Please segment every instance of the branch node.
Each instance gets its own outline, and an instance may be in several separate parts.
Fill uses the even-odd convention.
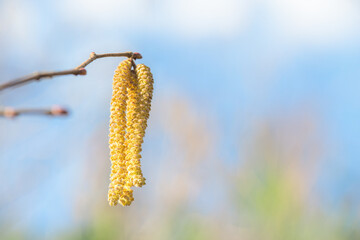
[[[78,70],[78,75],[86,75],[87,73],[86,69],[85,68],[81,68],[79,69]]]
[[[95,59],[97,56],[95,52],[91,52],[90,54],[90,58],[93,59]]]
[[[33,75],[34,76],[34,80],[39,81],[41,78],[41,76],[39,72],[34,72]]]

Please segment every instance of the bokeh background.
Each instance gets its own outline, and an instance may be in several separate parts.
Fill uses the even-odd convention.
[[[130,207],[110,207],[107,202],[110,167],[108,144],[108,130],[112,75],[121,58],[100,59],[87,66],[87,76],[65,76],[34,83],[0,92],[0,105],[18,107],[47,107],[58,103],[71,109],[70,117],[25,116],[12,119],[0,118],[0,239],[241,239],[245,240],[310,239],[360,239],[359,179],[360,129],[360,2],[355,0],[131,0],[106,0],[96,1],[74,0],[50,1],[0,0],[0,83],[39,70],[61,70],[75,67],[85,60],[93,50],[97,53],[132,51],[141,52],[144,58],[137,61],[151,67],[155,80],[153,105],[142,153],[143,172],[148,184],[134,192],[135,200]]]

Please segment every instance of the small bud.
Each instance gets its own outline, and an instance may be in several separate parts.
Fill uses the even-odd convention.
[[[95,52],[91,52],[90,54],[90,58],[95,58],[96,57],[96,53]]]
[[[80,68],[78,71],[78,75],[86,75],[87,73],[86,69],[84,68]]]
[[[142,55],[140,53],[136,52],[133,53],[133,58],[136,59],[142,59]]]
[[[4,116],[8,118],[12,118],[18,115],[14,109],[10,107],[6,107],[4,110]]]
[[[60,106],[56,105],[52,106],[50,111],[51,113],[51,115],[58,116],[65,115],[63,116],[68,115],[68,111],[64,108]]]

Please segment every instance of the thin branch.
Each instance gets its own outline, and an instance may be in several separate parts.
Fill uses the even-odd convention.
[[[0,110],[0,117],[12,118],[16,117],[20,115],[39,115],[58,116],[67,116],[69,113],[67,109],[57,105],[55,105],[48,109],[43,109],[37,108],[39,109],[34,108],[30,109],[30,108],[19,109],[15,109],[11,107],[5,107],[4,109]]]
[[[39,80],[43,78],[50,78],[54,76],[69,75],[71,74],[76,75],[86,75],[86,70],[84,69],[72,69],[74,70],[69,70],[54,72],[48,72],[34,73],[30,75],[22,77],[22,78],[15,79],[6,83],[2,84],[0,84],[0,91],[1,91],[8,88],[20,85],[22,85],[31,81],[35,81]]]
[[[141,59],[142,57],[140,53],[127,52],[121,53],[113,53],[97,54],[94,52],[93,51],[90,55],[90,58],[74,69],[79,69],[84,68],[93,61],[99,58],[110,57],[126,57],[136,59]]]
[[[30,75],[19,78],[0,85],[0,91],[5,90],[5,89],[19,85],[22,85],[29,82],[34,81],[38,81],[43,78],[51,78],[55,76],[68,75],[86,75],[86,71],[85,67],[95,60],[99,58],[110,57],[126,57],[136,59],[141,59],[142,57],[140,53],[127,52],[121,53],[113,53],[97,54],[94,52],[92,52],[87,60],[75,68],[73,69],[63,71],[45,72],[34,73]]]

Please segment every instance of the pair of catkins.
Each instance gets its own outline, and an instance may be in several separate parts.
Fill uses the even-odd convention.
[[[115,72],[113,80],[113,90],[111,104],[109,143],[110,151],[111,167],[110,182],[108,196],[109,205],[114,206],[119,203],[124,206],[129,206],[134,199],[132,187],[141,187],[146,183],[142,173],[140,160],[143,140],[151,106],[152,95],[153,91],[153,78],[149,68],[143,64],[139,64],[135,67],[132,59],[129,58],[120,63]],[[132,66],[134,66],[135,70],[132,70]]]

